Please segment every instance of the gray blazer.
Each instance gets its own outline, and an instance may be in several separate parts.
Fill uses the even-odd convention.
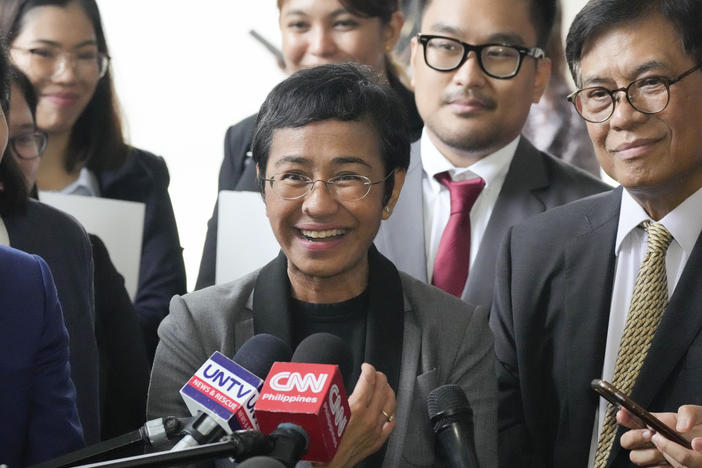
[[[522,137],[520,141],[489,221],[461,298],[471,304],[489,307],[492,299],[495,273],[495,263],[500,243],[509,227],[546,210],[589,195],[605,191],[612,188],[603,182],[582,171],[536,149],[526,138]],[[422,178],[423,174],[420,151],[420,139],[412,144],[410,164],[399,200],[391,217],[383,222],[375,240],[378,250],[392,261],[398,268],[425,282],[428,278],[424,230]]]
[[[464,389],[474,413],[476,451],[481,467],[496,467],[496,385],[492,337],[487,324],[487,314],[485,308],[476,308],[400,272],[404,301],[404,328],[396,413],[397,425],[388,443],[383,466],[436,466],[432,429],[427,415],[426,398],[430,391],[443,384],[456,383]],[[157,350],[151,378],[147,408],[148,419],[169,415],[188,416],[188,411],[178,391],[215,349],[230,357],[254,332],[253,292],[259,270],[233,282],[215,286],[172,299],[169,313],[159,328],[160,343]]]

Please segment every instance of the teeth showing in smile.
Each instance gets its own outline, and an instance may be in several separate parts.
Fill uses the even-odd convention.
[[[340,236],[344,234],[346,230],[340,229],[335,229],[331,230],[317,231],[304,230],[300,230],[301,234],[305,237],[313,239],[325,239]]]

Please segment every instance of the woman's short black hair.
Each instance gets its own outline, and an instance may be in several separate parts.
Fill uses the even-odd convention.
[[[586,41],[594,35],[613,26],[631,22],[656,13],[660,14],[672,23],[679,36],[683,50],[698,64],[702,64],[702,1],[698,0],[591,0],[585,6],[575,17],[569,31],[566,41],[566,57],[574,81],[578,84],[580,79],[580,63]]]
[[[325,65],[298,71],[279,84],[269,93],[258,114],[252,148],[254,160],[259,168],[261,176],[265,174],[273,133],[278,128],[299,128],[314,122],[329,120],[368,122],[377,136],[380,153],[383,159],[385,175],[396,169],[406,170],[409,164],[410,140],[402,104],[396,94],[370,67],[351,63]],[[389,200],[393,187],[392,176],[385,185],[385,201]],[[259,186],[263,194],[264,184]]]
[[[124,141],[118,104],[116,99],[110,67],[99,81],[93,96],[72,129],[67,158],[65,162],[68,172],[83,165],[97,172],[121,167],[127,158],[128,148]],[[98,7],[95,0],[1,0],[0,5],[0,33],[6,36],[8,44],[11,44],[21,31],[26,14],[33,8],[44,6],[64,7],[75,1],[84,10],[92,25],[95,32],[98,51],[109,55],[109,53]]]

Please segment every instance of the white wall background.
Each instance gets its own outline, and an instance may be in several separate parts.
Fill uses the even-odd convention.
[[[174,207],[184,254],[189,290],[194,287],[208,220],[216,199],[218,170],[223,156],[223,139],[226,128],[256,111],[271,88],[283,77],[271,55],[248,34],[249,29],[256,29],[275,44],[279,44],[276,1],[270,0],[98,0],[112,58],[112,68],[129,140],[133,145],[163,156],[166,160],[171,174],[170,194]],[[585,0],[566,0],[564,12],[564,31]]]
[[[208,220],[216,199],[218,170],[223,156],[223,138],[227,127],[256,111],[269,91],[283,76],[272,58],[248,33],[252,27],[278,45],[277,7],[274,1],[212,0],[98,0],[111,55],[116,88],[121,104],[129,140],[133,145],[165,157],[171,174],[170,194],[174,207],[185,258],[189,290],[194,287]]]

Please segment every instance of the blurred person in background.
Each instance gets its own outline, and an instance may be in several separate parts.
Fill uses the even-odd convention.
[[[413,94],[400,82],[404,72],[393,60],[390,53],[398,40],[404,21],[398,0],[379,0],[371,2],[360,0],[278,0],[284,70],[290,74],[301,69],[329,63],[354,62],[370,66],[382,76],[401,98],[401,110],[409,121],[410,137],[414,141],[421,133],[422,123],[416,108]],[[224,159],[220,168],[218,190],[258,191],[255,166],[252,162],[251,145],[256,114],[230,127],[226,132],[224,144]],[[218,208],[216,203],[213,215],[209,222],[196,287],[198,289],[214,284],[216,267]]]
[[[0,244],[0,357],[0,410],[3,420],[0,430],[0,463],[14,467],[31,465],[80,448],[85,445],[76,403],[76,391],[71,378],[68,335],[51,273],[45,262],[40,258]],[[5,117],[9,103],[9,67],[4,45],[0,43],[0,104],[3,110],[0,114],[0,214],[11,210],[27,196],[23,179],[10,157],[10,166],[5,166],[5,149],[8,142],[8,129]],[[0,218],[0,239],[5,240],[8,234],[4,221]],[[88,329],[92,331],[90,316],[84,318]]]
[[[97,442],[100,438],[98,354],[95,332],[93,265],[90,242],[84,228],[72,218],[59,210],[29,199],[27,195],[27,182],[12,156],[18,149],[28,156],[24,151],[26,146],[10,139],[9,149],[3,151],[0,162],[0,243],[41,257],[50,265],[69,334],[71,376],[76,388],[78,410],[87,443]],[[8,93],[3,95],[8,100],[3,100],[3,123],[9,111],[9,86],[11,73],[7,62],[0,52],[0,76],[8,82]],[[40,134],[29,146],[33,144],[42,145]]]
[[[101,440],[107,439],[134,430],[142,424],[144,419],[150,365],[140,325],[122,278],[115,268],[103,243],[97,236],[89,234],[94,266],[95,334],[99,355],[99,371]],[[18,163],[27,182],[27,187],[31,194],[36,192],[36,173],[41,155],[46,147],[46,134],[36,128],[34,117],[37,99],[30,81],[22,72],[12,66],[9,118],[9,144],[4,164],[13,159]],[[41,216],[43,212],[56,210],[31,200],[24,215],[13,218],[14,227],[28,226],[24,232],[23,246],[30,251],[41,251],[50,258],[56,258],[56,253],[69,252],[78,240],[53,234],[50,240],[37,235],[36,231],[52,233],[52,228]],[[55,275],[64,275],[64,265],[51,262],[50,266]],[[59,212],[59,218],[70,218]],[[70,290],[63,294],[73,294]]]
[[[557,1],[554,25],[546,47],[546,55],[551,61],[551,75],[540,101],[532,105],[522,134],[531,141],[536,148],[559,158],[588,172],[596,177],[600,178],[600,167],[595,155],[592,143],[587,133],[587,129],[585,124],[573,107],[567,100],[567,96],[572,92],[567,82],[565,74],[565,55],[563,47],[562,28],[562,9],[561,2]]]
[[[145,214],[138,287],[134,303],[144,334],[148,351],[152,354],[157,342],[156,329],[168,310],[168,302],[174,294],[184,293],[186,288],[185,273],[178,233],[168,192],[169,174],[164,160],[145,151],[128,146],[124,139],[109,66],[110,59],[97,5],[94,0],[0,0],[0,31],[6,36],[14,63],[27,75],[34,86],[38,99],[36,117],[38,127],[49,134],[48,144],[39,166],[37,183],[38,189],[145,203]]]

